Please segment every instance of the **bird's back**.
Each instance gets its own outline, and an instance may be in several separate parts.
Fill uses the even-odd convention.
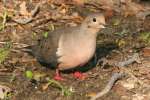
[[[31,51],[32,51],[31,53],[39,62],[44,64],[51,65],[54,67],[56,67],[58,63],[58,61],[57,61],[59,57],[56,53],[58,48],[59,44],[60,37],[64,34],[72,34],[73,30],[77,29],[75,28],[77,27],[71,27],[69,28],[61,28],[48,33],[48,35],[45,39],[45,37],[42,37],[42,38],[38,40],[37,44],[36,44],[32,46],[30,46]]]

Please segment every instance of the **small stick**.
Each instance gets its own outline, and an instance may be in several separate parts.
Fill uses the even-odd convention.
[[[109,92],[113,86],[116,81],[126,75],[122,73],[114,73],[111,78],[110,80],[104,89],[95,96],[91,98],[91,100],[95,100],[101,97]]]
[[[125,61],[121,62],[115,64],[116,66],[123,67],[128,65],[134,62],[141,63],[141,61],[138,53],[136,53],[132,56],[133,57]]]
[[[14,19],[12,20],[20,24],[25,24],[30,23],[33,19],[31,16],[30,18],[24,19]]]
[[[115,66],[117,66],[123,70],[125,70],[123,71],[129,75],[140,84],[143,85],[148,86],[150,86],[139,79],[129,70],[124,66],[126,66],[134,62],[141,63],[141,60],[138,53],[134,53],[136,54],[132,54],[134,55],[129,59],[125,61],[120,62],[115,64]]]
[[[18,43],[16,42],[11,44],[16,45],[18,45],[24,47],[28,47],[29,45],[28,44]],[[0,42],[0,44],[6,44],[8,42]]]
[[[9,72],[8,73],[4,72],[0,72],[0,76],[11,76],[13,74]]]
[[[4,72],[9,70],[5,68],[4,68],[2,69],[0,69],[0,72]]]
[[[40,6],[41,3],[38,3],[35,8],[31,11],[31,17],[24,19],[14,19],[12,20],[20,24],[26,24],[31,22],[32,20],[33,22],[33,18],[39,10]]]
[[[32,17],[34,17],[36,15],[40,8],[40,4],[42,3],[38,3],[36,6],[31,12]]]

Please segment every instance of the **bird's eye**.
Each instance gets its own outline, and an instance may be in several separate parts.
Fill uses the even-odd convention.
[[[96,22],[96,18],[93,18],[93,22]]]

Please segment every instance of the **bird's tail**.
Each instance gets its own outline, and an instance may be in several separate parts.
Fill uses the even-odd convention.
[[[20,48],[21,51],[29,53],[32,52],[32,46],[28,46],[26,47]]]
[[[31,55],[33,55],[33,51],[34,53],[33,48],[35,46],[30,45],[32,46],[28,46],[21,48],[20,49],[20,50],[27,53]]]

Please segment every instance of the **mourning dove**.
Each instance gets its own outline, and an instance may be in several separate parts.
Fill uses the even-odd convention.
[[[87,63],[93,56],[95,52],[96,46],[96,42],[97,32],[101,29],[106,27],[104,27],[105,23],[105,19],[104,15],[99,13],[94,13],[96,14],[91,14],[85,18],[85,19],[80,25],[72,27],[68,27],[55,30],[53,32],[49,32],[47,38],[44,38],[38,41],[38,43],[32,46],[30,46],[30,49],[32,54],[40,63],[44,63],[49,65],[50,66],[55,66],[56,68],[56,74],[55,78],[58,79],[60,78],[59,72],[60,70],[64,70],[71,69],[78,66],[81,66]]]

